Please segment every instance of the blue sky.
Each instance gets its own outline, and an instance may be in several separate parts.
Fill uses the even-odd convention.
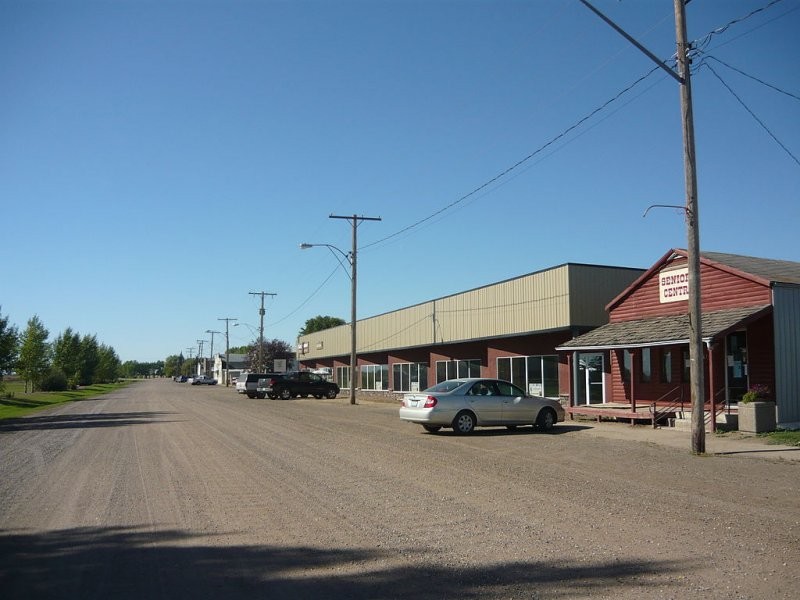
[[[231,330],[230,345],[247,344],[258,321],[258,299],[248,292],[267,291],[265,336],[291,342],[307,319],[320,314],[350,318],[350,281],[325,247],[300,251],[300,242],[326,243],[350,250],[351,226],[329,214],[382,217],[359,226],[359,319],[568,262],[647,268],[670,248],[686,246],[686,228],[681,211],[660,208],[642,216],[648,205],[685,203],[678,83],[662,71],[654,73],[577,128],[562,134],[650,71],[654,64],[576,0],[395,1],[107,1],[53,2],[0,0],[0,273],[0,311],[21,329],[37,313],[54,337],[68,326],[114,347],[122,360],[158,360],[209,339],[206,329],[225,330],[221,317],[237,317],[242,325]],[[698,58],[693,80],[702,249],[800,261],[800,68],[800,0],[784,0],[707,38],[707,34],[769,4],[769,0],[694,0],[687,6],[688,38],[703,41],[705,61],[736,94],[741,103]],[[667,59],[676,51],[672,0],[595,0],[594,4],[658,56]],[[720,61],[794,96],[789,96],[730,69]],[[532,157],[487,186],[493,179],[533,153]],[[215,351],[224,346],[224,336],[215,336]]]

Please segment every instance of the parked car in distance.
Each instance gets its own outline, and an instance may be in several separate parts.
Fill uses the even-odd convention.
[[[192,385],[216,385],[217,381],[216,379],[207,375],[198,375],[188,379],[188,383]]]
[[[187,382],[188,378],[186,375],[177,375],[172,378],[176,382],[183,383]]]
[[[272,398],[290,399],[296,397],[305,397],[312,396],[318,399],[325,397],[331,399],[336,398],[340,391],[339,386],[320,375],[309,371],[294,371],[281,374],[274,374],[270,377],[263,377],[258,384],[258,392]]]
[[[236,384],[236,392],[245,394],[250,398],[260,398],[262,399],[266,397],[266,393],[262,393],[258,391],[259,380],[281,374],[269,373],[242,373],[238,378]]]
[[[521,425],[531,425],[537,430],[548,431],[558,422],[565,421],[565,411],[558,401],[542,397],[528,395],[521,389],[508,381],[480,378],[465,378],[444,381],[421,392],[405,394],[399,414],[401,420],[419,424],[427,431],[433,433],[443,428],[452,428],[456,434],[471,434],[476,427],[493,426],[505,426],[511,429]]]

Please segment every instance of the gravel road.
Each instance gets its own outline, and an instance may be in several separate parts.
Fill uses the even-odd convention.
[[[486,429],[470,436],[424,434],[420,427],[399,422],[396,405],[367,403],[351,406],[346,399],[251,400],[223,387],[198,387],[150,379],[96,400],[79,401],[26,419],[0,422],[0,590],[3,598],[162,599],[191,598],[340,599],[449,598],[797,598],[800,594],[800,462],[735,457],[692,457],[687,450],[587,435],[588,425],[562,424],[551,434]]]

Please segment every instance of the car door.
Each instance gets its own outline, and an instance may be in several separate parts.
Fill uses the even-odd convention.
[[[477,381],[467,393],[465,400],[477,417],[478,423],[483,425],[494,424],[500,422],[502,417],[502,399],[494,382],[488,381]]]
[[[296,392],[303,397],[314,394],[313,387],[313,374],[308,372],[301,372],[297,379],[297,383]]]
[[[531,398],[526,396],[521,389],[508,382],[497,382],[498,393],[502,399],[502,419],[504,423],[518,424],[521,423],[526,424],[533,423],[535,419]]]

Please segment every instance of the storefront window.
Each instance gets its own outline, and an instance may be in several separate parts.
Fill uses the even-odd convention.
[[[497,371],[499,379],[510,381],[530,394],[556,398],[559,392],[558,375],[558,357],[554,355],[534,355],[522,357],[498,357],[497,362]]]
[[[472,359],[469,360],[436,361],[436,367],[437,383],[450,379],[474,377],[480,377],[480,359]]]
[[[350,389],[350,366],[341,366],[336,368],[336,381],[341,389]]]
[[[393,363],[393,390],[407,392],[425,390],[428,386],[428,368],[426,363]]]
[[[667,350],[662,350],[661,355],[661,368],[660,379],[661,383],[672,383],[672,355],[671,351]]]
[[[651,353],[650,348],[641,348],[641,363],[640,382],[647,383],[651,382],[652,376]]]
[[[360,368],[361,380],[361,388],[364,390],[383,391],[388,389],[388,365],[364,365]]]
[[[629,350],[623,350],[623,365],[622,376],[623,382],[628,383],[631,381],[631,375],[632,355]]]

